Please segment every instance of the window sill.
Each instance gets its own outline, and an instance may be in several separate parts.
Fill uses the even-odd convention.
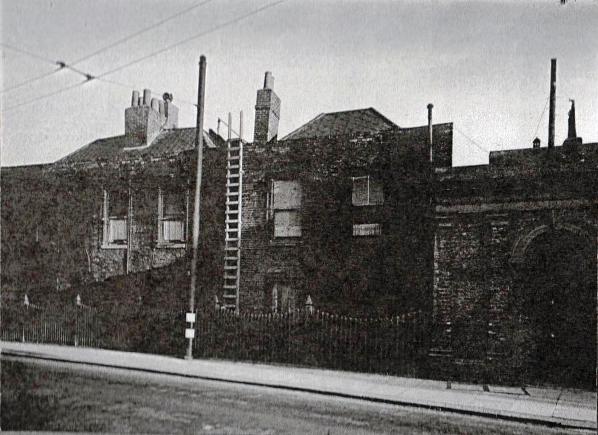
[[[128,248],[127,244],[107,244],[105,243],[101,245],[101,249],[114,250],[125,250]]]
[[[186,249],[187,245],[186,243],[185,243],[158,242],[156,246],[157,249]]]
[[[294,246],[302,244],[302,240],[300,236],[295,238],[291,237],[280,237],[282,238],[278,238],[270,239],[270,246]]]

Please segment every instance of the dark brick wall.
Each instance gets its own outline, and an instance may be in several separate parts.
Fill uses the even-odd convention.
[[[127,191],[129,186],[133,194],[132,245],[129,273],[135,273],[172,264],[178,260],[185,261],[187,249],[160,248],[157,244],[158,212],[158,187],[190,192],[189,220],[192,216],[195,163],[195,153],[189,152],[170,159],[129,162],[122,164],[93,165],[84,169],[53,166],[10,168],[2,168],[2,276],[3,290],[25,292],[43,288],[53,291],[59,291],[124,274],[127,251],[123,249],[102,249],[103,215],[103,189]],[[211,286],[200,291],[214,295],[222,275],[224,229],[223,225],[225,189],[225,154],[223,150],[206,149],[202,184],[200,282]]]
[[[454,344],[452,350],[448,331],[455,335],[459,324],[477,322],[482,333],[481,340],[489,340],[489,349],[500,348],[503,355],[509,354],[509,361],[495,357],[495,363],[507,365],[503,370],[507,379],[515,379],[516,371],[521,368],[530,344],[525,339],[535,332],[520,326],[513,328],[520,319],[515,308],[520,267],[526,241],[532,241],[535,233],[545,229],[581,232],[583,238],[596,246],[598,231],[598,159],[588,157],[595,155],[595,150],[588,149],[581,155],[567,154],[562,148],[551,151],[545,149],[525,150],[512,156],[502,155],[487,166],[438,170],[434,188],[436,209],[435,217],[433,314],[436,321],[442,324],[451,323],[434,337],[435,351],[459,352]],[[439,363],[437,372],[447,375],[450,364]],[[471,340],[467,345],[473,347],[476,343]],[[485,335],[489,330],[494,332],[489,336]],[[476,358],[486,358],[480,354]]]
[[[341,312],[398,312],[431,308],[432,258],[432,230],[430,226],[429,167],[426,151],[427,131],[422,128],[406,132],[398,131],[375,137],[343,137],[287,141],[245,146],[240,306],[269,309],[271,287],[276,282],[289,284],[296,290],[298,303],[303,303],[309,294],[316,306]],[[301,238],[278,239],[273,237],[273,222],[267,219],[267,198],[272,180],[296,180],[302,184],[303,199],[301,213],[303,230]],[[382,206],[353,207],[352,202],[352,177],[370,174],[384,183],[385,200]],[[382,223],[382,236],[354,237],[351,230],[354,223]],[[452,143],[452,128],[449,124],[445,131],[447,147]]]

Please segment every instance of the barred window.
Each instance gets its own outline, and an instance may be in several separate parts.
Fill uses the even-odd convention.
[[[293,311],[295,308],[295,291],[288,285],[277,283],[272,287],[272,296],[271,300],[272,304],[271,306],[273,312],[278,312],[285,313],[283,312]]]
[[[374,179],[368,175],[369,176],[353,177],[352,205],[357,206],[380,205],[384,203],[383,186],[379,180]]]

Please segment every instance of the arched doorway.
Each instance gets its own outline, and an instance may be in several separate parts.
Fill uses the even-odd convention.
[[[517,279],[517,313],[527,331],[525,347],[527,376],[529,382],[584,388],[593,388],[595,384],[596,354],[596,243],[594,239],[580,232],[574,232],[567,229],[548,228],[537,232],[527,245],[518,268]]]

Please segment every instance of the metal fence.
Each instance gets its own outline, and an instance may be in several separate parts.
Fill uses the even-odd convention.
[[[409,376],[421,376],[429,345],[428,341],[429,319],[419,312],[399,316],[370,318],[342,316],[310,309],[268,314],[246,313],[237,314],[231,311],[210,309],[198,312],[195,327],[194,353],[196,357],[285,364]],[[183,355],[185,347],[185,309],[167,310],[137,306],[87,307],[81,304],[68,307],[37,307],[30,304],[18,306],[1,306],[0,335],[2,340],[82,346],[171,355]]]
[[[279,314],[237,314],[227,311],[212,311],[199,316],[196,333],[198,338],[195,342],[195,354],[202,357],[287,364],[408,376],[419,376],[424,368],[428,346],[428,318],[419,312],[399,316],[371,318],[342,316],[315,310],[297,310]]]

